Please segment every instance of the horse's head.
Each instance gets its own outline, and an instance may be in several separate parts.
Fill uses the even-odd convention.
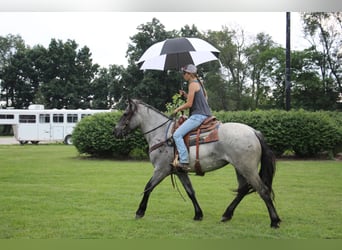
[[[125,110],[124,113],[115,127],[113,133],[116,138],[122,138],[128,134],[138,126],[134,119],[137,109],[137,105],[134,100],[129,99],[128,101],[128,105]]]

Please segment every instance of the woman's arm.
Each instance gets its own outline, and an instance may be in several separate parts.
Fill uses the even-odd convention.
[[[200,87],[199,86],[197,82],[191,82],[189,85],[189,91],[187,96],[187,100],[186,103],[175,109],[176,110],[172,113],[177,113],[181,111],[192,107],[195,94],[195,92],[199,90]]]

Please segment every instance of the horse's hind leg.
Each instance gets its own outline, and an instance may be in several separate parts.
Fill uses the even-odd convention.
[[[262,181],[258,174],[256,177],[249,180],[249,182],[257,192],[264,201],[268,210],[270,219],[271,221],[271,225],[269,225],[273,228],[279,228],[279,223],[280,225],[281,220],[278,215],[272,201],[271,191]]]
[[[248,194],[250,189],[250,185],[247,182],[245,178],[236,171],[237,178],[238,182],[238,185],[237,194],[235,198],[230,204],[227,208],[222,217],[221,221],[224,222],[229,220],[232,219],[233,215],[235,209],[244,197],[244,196]]]
[[[187,193],[193,204],[195,212],[194,220],[202,220],[203,216],[203,213],[196,198],[194,189],[193,188],[191,182],[187,173],[183,172],[178,172],[176,173],[180,180]]]
[[[262,184],[261,188],[258,190],[257,188],[257,191],[261,197],[264,201],[267,207],[271,221],[271,225],[269,225],[273,228],[279,228],[279,223],[280,225],[281,220],[278,215],[274,206],[271,195],[271,191],[265,186],[267,185]]]

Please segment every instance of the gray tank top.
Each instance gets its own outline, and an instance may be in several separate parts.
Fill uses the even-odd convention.
[[[199,114],[203,115],[210,116],[212,115],[208,104],[205,95],[204,97],[204,92],[201,84],[199,82],[200,86],[200,90],[196,92],[195,93],[195,94],[192,107],[190,109],[190,116],[194,114]]]

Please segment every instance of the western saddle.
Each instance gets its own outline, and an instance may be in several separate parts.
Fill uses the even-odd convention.
[[[196,159],[194,167],[197,175],[204,176],[204,172],[202,170],[199,159],[199,145],[207,143],[215,142],[219,140],[218,133],[218,129],[221,123],[221,122],[217,120],[215,116],[211,116],[204,120],[202,124],[198,127],[194,129],[184,136],[184,141],[186,146],[189,152],[190,146],[196,146]],[[185,115],[181,115],[177,121],[172,131],[172,135],[176,129],[183,123],[188,119]],[[178,161],[178,152],[175,146],[175,161]]]

